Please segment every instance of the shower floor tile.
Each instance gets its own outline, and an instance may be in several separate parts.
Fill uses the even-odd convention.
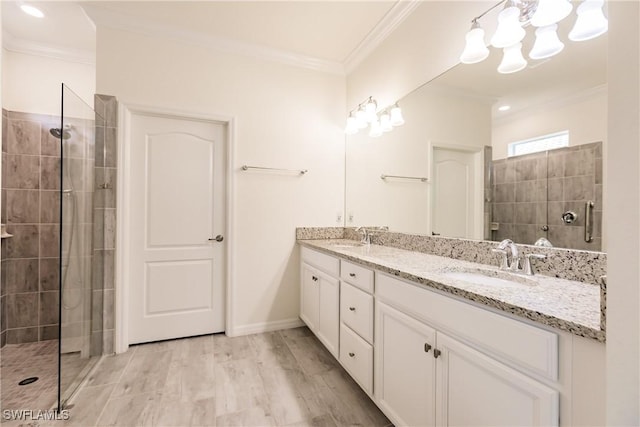
[[[57,397],[58,365],[58,340],[53,340],[12,345],[6,345],[0,352],[0,415],[5,410],[48,410],[56,405]],[[79,353],[63,354],[62,361],[62,376],[61,381],[63,389],[73,382],[86,364],[86,359],[81,359]],[[37,381],[27,385],[20,386],[18,382],[30,377],[38,377]],[[5,419],[1,417],[3,424]]]
[[[54,404],[57,398],[58,344],[56,339],[55,340],[13,345],[6,345],[0,352],[0,410],[43,410],[50,409]],[[39,377],[37,381],[27,385],[20,386],[18,382],[30,377]]]

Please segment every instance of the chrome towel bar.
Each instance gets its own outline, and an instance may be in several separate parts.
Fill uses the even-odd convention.
[[[389,175],[383,174],[380,176],[382,180],[386,180],[388,178],[404,179],[413,180],[418,180],[422,182],[428,182],[428,178],[424,177],[401,176],[393,175]]]
[[[243,165],[241,168],[242,171],[255,170],[273,171],[282,172],[294,172],[300,175],[304,175],[309,171],[306,169],[289,169],[275,168],[265,167],[253,166]]]

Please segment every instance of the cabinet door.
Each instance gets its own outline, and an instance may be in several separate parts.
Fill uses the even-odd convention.
[[[435,359],[432,352],[435,347],[435,331],[422,323],[378,301],[376,305],[375,342],[375,375],[374,379],[375,397],[379,406],[395,425],[420,426],[433,426],[435,421],[434,407],[435,403]]]
[[[300,313],[300,317],[312,331],[316,332],[319,324],[319,307],[320,301],[319,286],[320,282],[319,275],[315,269],[304,263],[301,264],[301,292]]]
[[[437,425],[443,426],[557,426],[559,421],[558,404],[559,397],[558,392],[439,332],[437,349],[442,352],[437,361],[437,393],[436,401]]]
[[[339,356],[339,280],[335,278],[321,274],[319,274],[319,307],[317,335],[331,353],[338,359]]]

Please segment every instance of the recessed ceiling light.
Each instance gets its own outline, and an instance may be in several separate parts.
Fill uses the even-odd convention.
[[[42,18],[44,17],[44,13],[39,9],[34,6],[28,5],[23,3],[20,7],[23,12],[31,16],[38,18]]]
[[[510,110],[512,108],[508,105],[503,105],[498,108],[498,110],[502,112]]]

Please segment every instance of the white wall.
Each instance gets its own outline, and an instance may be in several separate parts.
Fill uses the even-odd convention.
[[[635,426],[640,425],[640,296],[640,148],[640,31],[640,5],[637,1],[629,2],[616,1],[609,3],[609,49],[608,160],[609,168],[604,180],[608,183],[608,196],[605,200],[605,209],[608,213],[608,263],[607,314],[607,426],[626,425]]]
[[[429,177],[431,160],[428,143],[473,147],[480,147],[491,144],[491,104],[426,86],[403,99],[402,108],[405,124],[378,138],[369,138],[368,129],[347,137],[346,158],[346,196],[347,226],[385,225],[396,231],[424,234],[430,233],[431,203],[430,183],[396,180],[381,181],[380,174]],[[460,121],[460,117],[465,117],[463,126]]]
[[[2,106],[5,110],[53,115],[60,115],[61,84],[64,83],[74,91],[86,103],[93,107],[93,97],[95,93],[95,66],[41,56],[10,51],[3,49],[2,66],[3,71],[2,82]]]
[[[507,157],[509,143],[567,130],[569,131],[569,144],[573,146],[602,141],[606,152],[607,122],[607,93],[605,88],[597,91],[568,100],[556,100],[550,105],[537,106],[523,110],[500,119],[494,119],[492,133],[493,159],[502,159]]]
[[[295,240],[295,226],[335,226],[337,213],[342,214],[344,201],[344,135],[342,131],[345,100],[345,77],[322,73],[177,43],[168,39],[140,35],[98,26],[97,35],[97,92],[115,96],[122,102],[189,111],[205,114],[232,116],[237,119],[235,161],[231,174],[235,179],[233,230],[232,241],[234,266],[231,285],[237,298],[232,310],[234,333],[245,333],[280,324],[299,321],[299,264]],[[238,171],[242,164],[268,167],[307,168],[310,172],[303,177]]]

